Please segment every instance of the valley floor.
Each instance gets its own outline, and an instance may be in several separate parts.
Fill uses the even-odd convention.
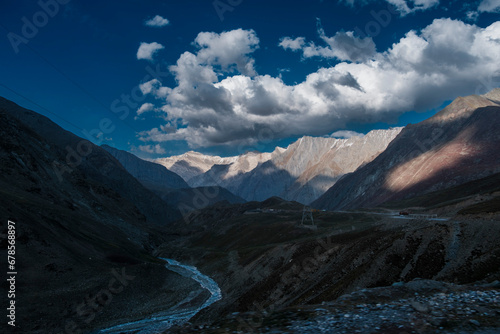
[[[202,212],[187,225],[179,225],[175,237],[160,247],[158,252],[197,266],[201,271],[214,279],[221,287],[223,298],[191,320],[191,324],[175,329],[180,333],[437,333],[486,333],[500,331],[500,237],[500,222],[494,216],[459,217],[451,216],[449,221],[433,221],[422,219],[405,220],[383,215],[359,212],[315,212],[316,230],[300,227],[301,212],[292,210],[279,212],[248,215],[239,214],[231,215],[222,208]]]

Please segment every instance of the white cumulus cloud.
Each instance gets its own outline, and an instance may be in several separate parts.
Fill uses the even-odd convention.
[[[169,20],[159,15],[157,15],[152,18],[144,22],[145,25],[151,27],[163,27],[169,25]]]
[[[301,50],[304,58],[318,57],[327,58],[335,58],[342,61],[360,62],[368,59],[374,56],[376,52],[376,47],[371,37],[360,38],[355,36],[353,32],[347,32],[339,31],[332,37],[327,36],[318,18],[318,34],[327,46],[318,46],[312,42],[306,44],[304,36],[293,39],[286,37],[282,38],[279,46],[286,50],[296,51]]]
[[[153,79],[151,80],[140,84],[139,87],[143,95],[151,94],[156,96],[158,98],[164,98],[173,90],[168,87],[161,86],[161,82],[157,79]]]
[[[479,4],[478,11],[481,12],[500,12],[500,0],[484,0]]]
[[[331,134],[330,137],[335,138],[348,139],[352,137],[363,137],[364,135],[364,134],[353,131],[347,130],[339,130],[341,131],[337,131]]]
[[[411,13],[418,11],[424,11],[432,8],[440,4],[440,0],[384,0],[388,3],[394,6],[401,16],[405,16]],[[351,6],[368,4],[367,3],[373,1],[367,0],[343,0],[343,2]]]
[[[248,30],[238,29],[219,34],[211,32],[201,32],[195,39],[194,44],[200,49],[196,56],[196,61],[202,64],[215,65],[220,66],[222,70],[231,72],[235,70],[246,75],[255,75],[254,64],[254,60],[248,56],[258,48],[259,40],[254,30]]]
[[[286,50],[289,49],[293,51],[296,51],[301,50],[305,43],[305,39],[304,37],[300,37],[293,39],[289,37],[285,37],[280,40],[279,46]]]
[[[253,31],[200,34],[210,42],[195,42],[199,49],[197,53],[185,52],[170,69],[177,82],[174,88],[162,87],[158,81],[147,84],[143,92],[149,92],[162,101],[161,109],[166,122],[161,126],[139,134],[140,139],[147,143],[157,143],[175,140],[185,140],[192,148],[219,145],[250,145],[264,138],[280,139],[293,136],[314,135],[323,136],[344,128],[351,122],[382,122],[395,121],[402,113],[413,110],[423,111],[438,107],[442,102],[458,96],[484,92],[500,85],[500,63],[497,56],[500,52],[500,22],[496,22],[485,28],[450,19],[437,19],[419,31],[411,31],[385,51],[374,52],[370,57],[358,57],[358,62],[344,61],[330,67],[321,68],[307,76],[303,82],[292,85],[287,84],[279,77],[255,74],[247,69],[253,68],[254,62],[250,52],[257,49],[258,38]],[[213,42],[220,43],[232,34],[245,37],[239,39],[239,48],[233,48],[231,55],[221,59],[217,58]]]
[[[154,109],[154,105],[151,103],[145,103],[141,105],[141,106],[137,111],[137,116],[139,116],[147,112],[155,110]]]
[[[137,52],[137,59],[153,60],[153,56],[160,50],[164,49],[164,46],[156,42],[148,43],[142,42]]]
[[[138,148],[140,151],[151,154],[166,154],[166,150],[162,148],[159,144],[155,144],[157,145],[140,145]]]
[[[418,11],[423,11],[434,7],[439,4],[439,0],[385,0],[390,4],[394,5],[401,14],[402,15],[406,15],[413,12]]]

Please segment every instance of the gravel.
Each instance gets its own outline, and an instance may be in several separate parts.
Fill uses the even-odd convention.
[[[406,298],[394,300],[386,303],[374,303],[359,304],[354,307],[340,303],[332,308],[324,308],[315,310],[318,315],[309,320],[294,320],[287,330],[298,333],[463,333],[473,333],[482,326],[498,328],[500,315],[500,292],[496,290],[470,290],[468,291],[443,293],[443,292],[427,295],[415,294],[413,298]],[[490,329],[492,333],[500,333],[500,329]]]
[[[224,321],[199,327],[191,326],[179,331],[179,333],[291,333],[323,333],[406,334],[446,333],[469,334],[487,334],[500,333],[500,288],[498,283],[478,285],[458,285],[430,280],[416,280],[406,283],[397,283],[392,286],[360,290],[343,296],[334,301],[286,309],[266,316],[263,322],[255,323],[251,319],[258,319],[260,315],[253,313],[236,313],[229,315]]]

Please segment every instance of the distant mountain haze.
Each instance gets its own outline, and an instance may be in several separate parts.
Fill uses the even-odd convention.
[[[132,175],[137,179],[145,186],[150,189],[159,187],[163,190],[171,190],[185,188],[189,188],[189,186],[180,176],[160,165],[147,161],[143,160],[128,152],[116,149],[107,145],[100,146],[107,151],[119,161],[125,168]]]
[[[117,159],[123,165],[126,170],[148,189],[157,194],[164,201],[170,205],[176,207],[181,213],[185,213],[206,207],[216,203],[225,201],[230,204],[243,203],[245,200],[233,194],[226,189],[218,186],[204,187],[197,187],[191,188],[180,176],[161,165],[149,161],[143,160],[128,152],[116,149],[104,144],[102,147]]]

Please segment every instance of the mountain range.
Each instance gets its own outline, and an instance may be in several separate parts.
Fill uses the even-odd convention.
[[[401,132],[379,156],[370,163],[362,167],[353,173],[346,175],[311,205],[319,208],[332,210],[379,206],[387,202],[401,200],[448,188],[489,176],[500,171],[500,133],[498,129],[500,125],[500,88],[481,96],[475,95],[458,98],[441,111],[423,122],[406,126]]]
[[[316,199],[330,188],[341,177],[347,173],[355,171],[358,167],[371,161],[386,149],[387,145],[398,135],[402,128],[396,128],[387,130],[374,130],[361,137],[356,136],[346,139],[314,137],[304,137],[284,148],[278,147],[271,153],[248,152],[239,156],[229,157],[208,156],[195,152],[188,152],[182,155],[154,160],[181,176],[191,187],[219,185],[248,201],[262,201],[273,196],[278,196],[284,199],[304,203],[309,203]]]
[[[142,184],[146,188],[156,194],[167,203],[179,209],[181,213],[185,213],[212,205],[219,202],[226,202],[232,204],[245,202],[243,199],[233,194],[226,189],[218,186],[195,187],[191,188],[180,176],[161,165],[141,159],[130,153],[125,151],[113,148],[107,145],[101,146],[120,162],[124,168]]]
[[[346,252],[332,253],[324,258],[331,264],[316,268],[313,286],[306,280],[288,287],[287,298],[306,296],[313,302],[335,299],[339,294],[360,286],[390,285],[400,279],[411,280],[416,277],[455,279],[463,276],[468,283],[485,278],[498,279],[498,241],[494,236],[499,211],[500,167],[500,88],[484,95],[460,97],[428,120],[397,129],[373,131],[364,136],[345,139],[304,137],[285,148],[277,148],[271,153],[250,152],[231,158],[212,157],[193,152],[159,160],[162,166],[108,146],[99,147],[58,126],[45,117],[0,97],[0,216],[0,245],[7,247],[8,220],[16,222],[16,252],[19,275],[16,284],[20,332],[60,332],[75,324],[85,333],[134,318],[138,319],[181,303],[188,303],[201,287],[173,273],[166,272],[157,255],[168,255],[200,266],[219,281],[227,300],[219,308],[232,314],[236,300],[243,309],[254,302],[256,294],[266,300],[283,276],[284,267],[296,268],[314,255],[318,240],[328,234],[338,239],[331,245],[345,245]],[[87,322],[81,311],[110,281],[118,270],[136,278],[133,287],[113,296],[113,307],[105,307],[94,313],[96,320]],[[377,207],[392,210],[413,207],[433,211],[437,206],[455,221],[434,222],[403,220],[364,211],[332,212],[328,211]],[[312,207],[328,210],[316,213],[317,232],[299,226],[303,204],[312,201]],[[415,224],[429,230],[423,238]],[[387,219],[387,226],[380,229],[379,222]],[[337,283],[332,285],[332,275],[337,275]],[[268,199],[261,202],[242,201]],[[183,219],[189,215],[190,225]]]

